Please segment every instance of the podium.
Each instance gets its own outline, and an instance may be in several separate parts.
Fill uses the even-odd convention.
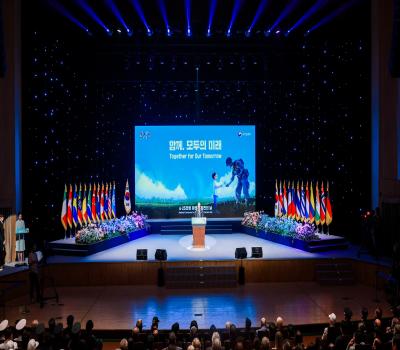
[[[192,243],[193,248],[205,248],[205,233],[206,221],[206,217],[195,217],[191,219],[192,224],[193,240],[193,245]]]

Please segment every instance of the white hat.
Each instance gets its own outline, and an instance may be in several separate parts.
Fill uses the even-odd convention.
[[[328,315],[329,320],[333,322],[337,321],[336,320],[336,315],[333,313],[332,313]]]
[[[26,319],[22,319],[18,321],[16,325],[16,330],[19,331],[25,328],[26,324]]]
[[[39,346],[39,342],[35,341],[35,339],[30,339],[27,345],[27,350],[34,350]]]
[[[0,331],[4,331],[8,326],[8,320],[3,320],[0,324]]]

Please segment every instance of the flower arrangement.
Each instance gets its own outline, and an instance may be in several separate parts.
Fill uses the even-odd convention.
[[[316,240],[320,239],[316,233],[316,229],[314,225],[310,223],[299,223],[294,220],[289,218],[279,217],[271,217],[261,212],[246,212],[242,221],[243,225],[272,233],[305,241]]]
[[[78,244],[91,244],[122,235],[139,230],[146,227],[146,222],[147,216],[134,212],[129,215],[99,223],[93,223],[88,225],[77,231],[75,238],[75,242]]]

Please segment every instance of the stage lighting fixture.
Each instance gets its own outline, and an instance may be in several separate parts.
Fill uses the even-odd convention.
[[[123,32],[121,30],[121,29],[118,28],[117,31],[119,33]]]
[[[270,36],[271,32],[270,28],[269,30],[264,31],[264,35],[267,37]]]
[[[275,34],[279,35],[281,32],[279,29],[275,31]]]
[[[128,36],[132,36],[133,34],[132,30],[131,30],[128,28],[126,28],[126,29]]]
[[[229,28],[226,33],[226,36],[229,37],[231,36],[231,29]]]
[[[147,27],[147,36],[151,37],[153,34],[153,32],[151,28],[149,27]]]
[[[189,26],[187,29],[187,34],[186,32],[187,37],[191,37],[192,34],[191,29]]]
[[[212,29],[208,28],[207,33],[207,37],[210,37],[211,35],[211,30]]]
[[[251,29],[249,29],[245,32],[245,36],[247,37],[250,37],[251,33]]]
[[[168,26],[167,31],[167,35],[169,38],[172,34],[172,32],[170,28]]]

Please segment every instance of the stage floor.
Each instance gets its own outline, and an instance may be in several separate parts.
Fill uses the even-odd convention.
[[[48,263],[69,263],[92,262],[132,262],[136,261],[136,249],[148,249],[148,260],[153,261],[156,249],[167,249],[168,261],[200,261],[233,260],[235,256],[235,249],[238,247],[246,247],[249,258],[251,255],[251,247],[262,247],[263,251],[263,258],[269,260],[313,259],[326,258],[349,258],[354,259],[357,257],[358,247],[354,246],[350,246],[347,250],[337,250],[326,252],[308,252],[276,243],[242,233],[236,233],[232,234],[210,234],[206,235],[206,244],[207,248],[203,250],[191,249],[189,247],[191,243],[192,235],[170,235],[152,234],[144,237],[121,245],[96,254],[84,257],[68,256],[53,256],[48,259]],[[69,243],[71,239],[55,241],[59,243]],[[321,239],[333,236],[321,235]],[[364,256],[362,260],[369,260],[369,256]]]
[[[160,320],[160,329],[169,329],[174,322],[179,321],[181,329],[188,328],[191,320],[196,319],[200,328],[208,328],[212,324],[221,329],[228,320],[243,328],[245,319],[249,316],[254,326],[258,325],[261,317],[266,316],[268,321],[275,320],[277,316],[282,316],[287,324],[301,325],[305,324],[326,323],[329,313],[334,312],[341,319],[344,307],[349,306],[354,311],[354,320],[359,319],[361,307],[367,307],[371,316],[376,306],[374,289],[363,285],[324,287],[312,282],[293,282],[291,283],[264,283],[250,284],[230,289],[188,290],[173,290],[151,286],[109,286],[87,287],[59,287],[60,305],[50,302],[41,310],[38,305],[29,305],[30,314],[22,316],[30,323],[34,318],[46,323],[52,316],[65,324],[67,315],[73,314],[76,320],[85,324],[87,320],[92,319],[96,329],[131,329],[138,318],[142,318],[146,329],[150,327],[153,316],[157,315]],[[7,301],[5,317],[12,322],[22,317],[20,311],[23,305],[28,301],[28,297]],[[389,316],[389,306],[382,301],[381,306],[384,311],[384,316]],[[382,291],[378,294],[381,301],[385,300]],[[51,295],[48,290],[45,295]]]

